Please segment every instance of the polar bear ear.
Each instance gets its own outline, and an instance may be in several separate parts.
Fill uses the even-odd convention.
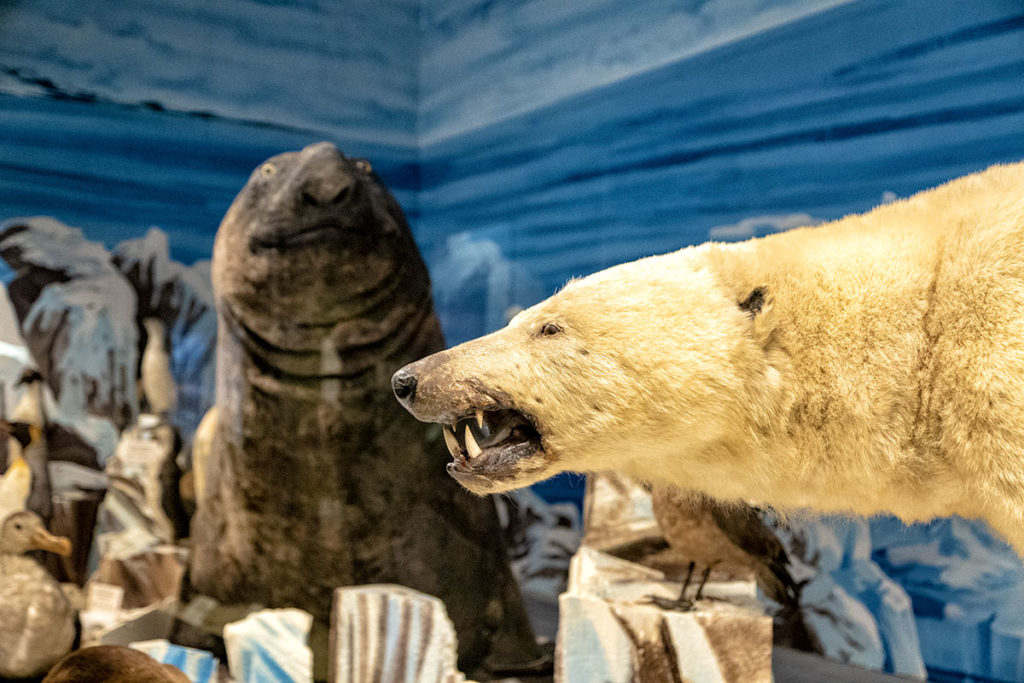
[[[752,319],[761,311],[765,301],[766,291],[765,287],[757,287],[742,301],[738,303],[740,309],[747,312]]]

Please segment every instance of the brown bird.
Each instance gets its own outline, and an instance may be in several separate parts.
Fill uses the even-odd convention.
[[[782,544],[766,525],[755,508],[741,503],[724,504],[699,494],[685,493],[666,487],[656,487],[651,490],[654,514],[670,547],[690,562],[679,605],[684,606],[700,599],[703,587],[713,568],[737,576],[754,578],[764,594],[785,608],[796,608],[800,588],[789,572],[789,560]],[[685,596],[694,568],[700,564],[706,569],[694,600],[686,600]]]

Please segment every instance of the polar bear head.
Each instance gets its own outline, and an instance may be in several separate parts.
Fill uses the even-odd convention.
[[[771,372],[752,320],[765,304],[763,291],[757,290],[740,300],[706,266],[700,247],[617,266],[569,284],[557,294],[516,316],[504,329],[402,367],[392,378],[396,397],[419,420],[441,423],[453,461],[448,466],[449,473],[473,492],[487,494],[525,486],[564,471],[592,472],[612,469],[646,479],[655,468],[688,468],[696,476],[714,476],[716,451],[727,436],[746,428]]]

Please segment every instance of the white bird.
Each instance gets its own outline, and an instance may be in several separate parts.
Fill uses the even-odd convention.
[[[170,356],[165,347],[165,326],[159,318],[147,318],[143,321],[147,334],[147,342],[142,356],[141,369],[141,387],[150,412],[157,415],[165,416],[174,411],[177,401],[177,388],[171,369]]]
[[[33,559],[24,555],[31,550],[46,550],[66,556],[72,551],[69,539],[55,537],[47,532],[40,517],[29,511],[25,510],[8,515],[0,527],[0,677],[27,677],[42,675],[57,661],[71,650],[75,636],[75,616],[73,607],[54,578]]]

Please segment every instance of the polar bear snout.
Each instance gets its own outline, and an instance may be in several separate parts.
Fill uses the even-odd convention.
[[[448,358],[448,352],[438,352],[402,367],[393,374],[391,382],[392,390],[399,403],[417,419],[426,422],[448,422],[455,418],[450,414],[453,383],[446,369]]]
[[[391,384],[394,393],[397,399],[402,403],[407,406],[414,398],[418,382],[417,378],[413,373],[409,373],[408,366],[399,370],[393,375]]]
[[[467,489],[480,495],[504,491],[528,485],[557,472],[544,449],[539,423],[536,417],[526,412],[491,379],[492,372],[479,373],[474,371],[482,361],[477,348],[459,347],[458,357],[454,357],[451,350],[434,354],[401,368],[392,376],[392,388],[398,401],[418,420],[442,424],[441,434],[453,461],[447,465],[447,472]]]

